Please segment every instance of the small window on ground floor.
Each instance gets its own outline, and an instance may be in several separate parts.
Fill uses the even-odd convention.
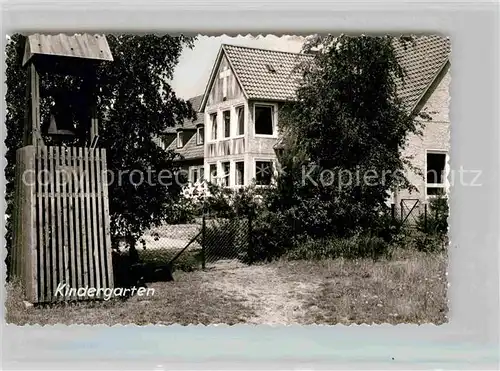
[[[229,186],[230,167],[230,162],[224,162],[220,165],[222,165],[222,174],[223,172],[222,179],[222,186]]]
[[[273,168],[272,161],[256,161],[255,164],[255,172],[256,184],[259,185],[270,185],[272,180],[273,170]]]
[[[210,164],[209,167],[209,181],[212,183],[216,183],[217,175],[217,165],[215,164]]]
[[[236,174],[235,181],[235,185],[244,185],[244,162],[242,161],[240,162],[236,162],[235,165]]]
[[[445,171],[446,165],[446,153],[431,152],[427,152],[426,159],[426,194],[431,196],[444,194],[445,190],[445,185],[446,175]]]
[[[199,171],[198,167],[192,167],[190,168],[189,181],[194,184],[195,183],[199,180]]]

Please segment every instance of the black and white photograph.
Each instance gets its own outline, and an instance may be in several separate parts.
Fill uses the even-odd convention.
[[[454,184],[478,180],[473,170],[450,171],[450,96],[452,39],[446,35],[430,34],[354,35],[346,34],[208,36],[201,34],[153,34],[29,33],[7,35],[6,54],[6,239],[7,243],[6,322],[17,325],[38,324],[136,325],[243,324],[256,325],[443,324],[448,322],[449,193]]]

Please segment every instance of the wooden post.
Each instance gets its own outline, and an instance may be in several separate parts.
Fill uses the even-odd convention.
[[[424,232],[427,233],[427,203],[425,203],[424,206]]]
[[[252,214],[251,211],[248,215],[248,226],[247,230],[248,236],[248,253],[249,263],[253,265],[255,258],[254,253],[253,240],[252,236],[253,232],[252,218]]]
[[[205,213],[203,213],[202,222],[202,247],[201,251],[202,267],[203,271],[206,267],[206,220]]]
[[[107,167],[106,150],[101,148],[102,174],[102,182],[103,186],[102,191],[103,212],[104,218],[104,228],[105,240],[107,264],[107,280],[108,286],[106,287],[113,288],[114,286],[113,271],[112,258],[111,239],[110,222],[109,209],[108,186],[108,181],[106,177],[107,173],[106,172]]]
[[[30,87],[30,94],[31,98],[30,107],[31,117],[30,124],[31,122],[30,133],[30,138],[26,144],[43,145],[43,142],[40,131],[40,101],[39,80],[39,76],[34,65],[31,62],[29,69],[29,74],[28,72]]]

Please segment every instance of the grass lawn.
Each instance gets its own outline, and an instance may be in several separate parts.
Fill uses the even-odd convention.
[[[446,322],[447,305],[446,300],[446,256],[442,254],[426,254],[413,251],[397,252],[392,261],[382,260],[375,262],[370,260],[348,261],[341,260],[305,261],[280,261],[272,263],[248,266],[232,261],[213,263],[204,271],[185,272],[179,271],[174,273],[175,282],[155,283],[147,286],[155,289],[155,295],[148,297],[134,297],[125,301],[115,300],[104,302],[69,304],[60,304],[44,307],[25,307],[20,292],[14,283],[7,286],[6,317],[7,322],[21,325],[26,324],[127,324],[203,324],[226,323],[279,324],[394,323],[431,323],[440,324]]]

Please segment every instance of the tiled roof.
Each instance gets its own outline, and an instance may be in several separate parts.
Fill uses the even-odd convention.
[[[223,44],[222,48],[226,54],[235,73],[243,87],[245,93],[249,99],[255,99],[285,101],[294,100],[296,96],[296,90],[299,85],[301,77],[301,73],[296,70],[296,66],[304,61],[312,59],[312,55],[253,48]]]
[[[223,48],[243,88],[249,99],[256,99],[285,101],[294,99],[296,90],[300,83],[301,75],[295,68],[300,62],[313,59],[312,55],[229,45],[224,44]],[[402,43],[396,41],[394,46],[401,65],[405,70],[407,75],[404,84],[400,83],[398,87],[399,95],[409,107],[413,108],[418,102],[447,60],[451,51],[450,39],[438,36],[424,36],[415,38],[415,43],[404,47]],[[268,65],[274,68],[274,73],[268,69]]]
[[[167,148],[167,150],[173,150],[180,155],[181,155],[183,160],[190,160],[200,158],[198,159],[203,159],[204,155],[204,145],[197,145],[196,140],[197,135],[195,132],[192,136],[182,148],[177,148],[177,141],[174,139],[171,144]]]
[[[167,128],[166,132],[169,133],[174,133],[176,132],[178,128],[195,129],[198,124],[203,124],[204,118],[204,114],[199,112],[200,106],[203,98],[203,94],[188,99],[189,102],[191,102],[193,109],[197,112],[197,116],[196,120],[193,121],[188,119],[184,120],[183,125],[179,125],[174,127],[171,127]]]
[[[200,158],[201,160],[204,156],[204,149],[203,145],[197,145],[196,140],[197,134],[195,131],[189,140],[188,140],[182,148],[177,148],[177,140],[175,139],[168,145],[167,150],[173,150],[187,160]],[[194,130],[198,124],[202,124],[204,121],[204,114],[199,111],[203,95],[199,95],[189,99],[192,105],[194,110],[197,111],[197,119],[193,121],[188,119],[184,121],[183,125],[175,126],[177,127],[168,128],[167,133],[174,133],[180,128],[189,129]]]
[[[405,49],[403,44],[397,41],[393,44],[400,64],[404,69],[406,74],[403,84],[399,81],[398,90],[398,94],[410,109],[414,109],[437,75],[448,60],[451,52],[451,44],[449,38],[437,36],[424,36],[416,38],[414,44],[408,44]]]

